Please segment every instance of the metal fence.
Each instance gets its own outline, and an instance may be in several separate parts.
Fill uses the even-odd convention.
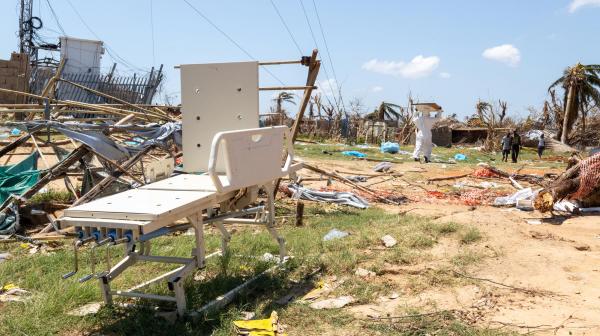
[[[154,96],[163,78],[162,65],[158,71],[153,68],[148,74],[141,76],[135,74],[132,76],[115,76],[112,74],[74,73],[62,74],[61,78],[126,101],[135,104],[151,104]],[[58,82],[56,90],[56,98],[62,100],[69,100],[96,104],[111,103],[110,99],[104,98],[74,86],[66,82]],[[40,94],[49,80],[55,73],[46,69],[39,69],[32,73],[31,89],[33,93]]]

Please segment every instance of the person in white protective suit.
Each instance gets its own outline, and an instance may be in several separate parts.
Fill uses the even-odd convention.
[[[420,112],[413,120],[415,124],[417,130],[415,148],[413,155],[414,161],[420,161],[420,155],[423,154],[426,163],[430,162],[431,158],[432,150],[432,134],[431,130],[434,123],[441,118],[441,111],[438,111],[433,118],[429,112]]]

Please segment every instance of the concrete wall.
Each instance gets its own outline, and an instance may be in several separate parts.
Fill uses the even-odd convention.
[[[28,91],[29,71],[28,58],[26,54],[12,53],[10,60],[0,60],[0,88],[21,91]],[[0,103],[5,104],[24,103],[26,98],[12,94],[0,92]]]

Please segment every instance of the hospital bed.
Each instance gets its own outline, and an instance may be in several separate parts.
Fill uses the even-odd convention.
[[[221,253],[226,251],[231,236],[224,225],[229,223],[263,224],[279,245],[279,262],[283,261],[286,255],[284,240],[274,228],[274,188],[277,180],[295,171],[299,166],[292,164],[293,150],[288,128],[284,126],[220,132],[214,136],[210,153],[207,174],[182,174],[67,209],[60,221],[62,227],[74,227],[78,237],[74,244],[74,270],[62,276],[69,279],[81,270],[78,264],[78,249],[85,245],[90,246],[91,272],[77,277],[81,283],[97,277],[105,304],[112,304],[114,296],[132,297],[175,302],[178,314],[182,315],[186,310],[186,298],[183,284],[185,278],[196,270],[205,267],[207,256],[205,247],[203,225],[210,223],[216,226],[222,235]],[[114,290],[110,283],[138,261],[178,264],[177,268],[127,290]],[[195,243],[189,258],[152,255],[150,245],[152,239],[187,229],[193,229]],[[172,295],[157,295],[141,291],[145,286],[165,280]],[[109,249],[116,245],[123,245],[126,253],[123,259],[111,267]],[[106,248],[106,270],[96,271],[101,252],[100,248]],[[264,205],[255,206],[260,188],[267,193],[267,200]],[[174,222],[187,217],[188,223],[178,224]],[[216,167],[226,167],[220,174]],[[287,153],[283,161],[281,153]]]

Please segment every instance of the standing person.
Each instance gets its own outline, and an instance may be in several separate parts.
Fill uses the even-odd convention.
[[[424,157],[425,163],[429,163],[431,158],[432,150],[432,133],[431,129],[433,125],[441,116],[441,110],[433,117],[430,116],[429,112],[420,112],[418,116],[413,120],[417,129],[415,148],[413,155],[414,161],[420,161],[420,154],[422,153]]]
[[[504,162],[508,162],[508,158],[511,152],[512,138],[510,132],[506,132],[508,133],[503,137],[501,141],[502,147],[502,156],[503,154],[502,161]]]
[[[545,147],[545,141],[544,134],[542,133],[539,138],[537,151],[539,159],[541,160]]]
[[[521,138],[516,129],[513,133],[512,142],[512,161],[513,163],[517,163],[519,154],[521,147]]]

